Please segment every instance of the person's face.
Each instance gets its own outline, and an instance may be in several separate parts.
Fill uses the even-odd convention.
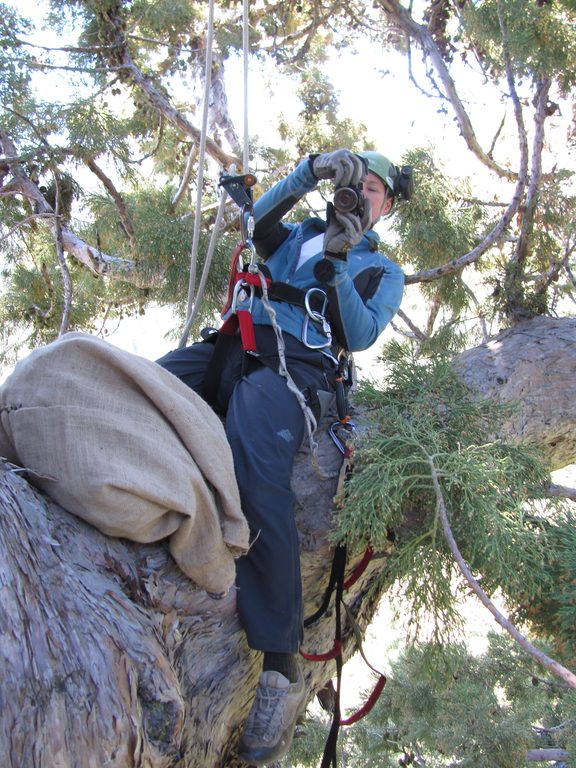
[[[380,217],[388,213],[391,209],[393,200],[388,194],[387,188],[378,176],[369,171],[363,185],[363,194],[370,203],[371,209],[371,223],[375,224]]]

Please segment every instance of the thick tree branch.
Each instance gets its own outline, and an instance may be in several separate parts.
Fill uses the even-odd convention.
[[[116,188],[112,181],[97,164],[93,158],[86,161],[88,168],[96,175],[112,198],[115,204],[120,220],[121,225],[130,243],[130,247],[133,254],[135,254],[137,250],[136,238],[133,226],[130,218],[123,198]]]
[[[502,18],[500,21],[503,43],[503,52],[510,96],[513,103],[518,132],[520,163],[515,191],[510,203],[498,222],[482,241],[472,251],[436,268],[425,270],[406,277],[406,284],[420,282],[430,282],[448,274],[451,274],[476,261],[501,237],[520,208],[528,181],[528,148],[520,101],[516,91],[511,61],[508,52],[506,31]],[[434,60],[435,65],[442,68],[441,72],[446,69],[445,65],[433,41],[430,37],[429,45],[437,51]],[[416,24],[405,10],[398,6],[401,12],[401,18],[407,16],[413,25],[428,34],[425,28]],[[392,4],[396,4],[396,0],[382,0]],[[456,110],[456,105],[451,97],[451,102]],[[446,70],[446,77],[453,83]],[[458,99],[455,90],[453,98]]]
[[[535,119],[535,126],[532,150],[530,178],[527,188],[526,199],[522,214],[521,230],[515,251],[510,263],[516,269],[509,269],[504,290],[512,295],[514,291],[518,291],[519,274],[522,270],[530,250],[534,225],[534,220],[537,208],[542,169],[542,153],[544,142],[544,125],[546,117],[546,110],[551,82],[549,78],[545,78],[539,83],[538,88]]]
[[[501,238],[510,223],[517,212],[523,197],[526,181],[526,174],[520,172],[514,194],[506,210],[494,227],[476,247],[467,253],[440,266],[407,275],[405,279],[406,284],[411,284],[423,282],[432,282],[444,276],[455,273],[466,266],[479,260],[490,247]]]

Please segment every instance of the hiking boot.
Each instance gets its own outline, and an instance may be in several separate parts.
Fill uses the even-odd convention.
[[[291,744],[296,721],[306,702],[307,692],[301,670],[299,668],[297,682],[292,683],[281,673],[274,671],[266,671],[261,674],[254,703],[248,717],[238,749],[238,756],[247,763],[257,766],[267,766],[283,757],[287,752]]]

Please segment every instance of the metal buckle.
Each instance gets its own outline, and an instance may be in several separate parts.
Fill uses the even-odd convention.
[[[303,323],[301,339],[305,346],[311,349],[322,349],[332,344],[332,335],[330,327],[325,315],[328,305],[328,300],[326,292],[322,288],[313,287],[307,291],[304,298],[304,302],[306,313]],[[322,333],[326,336],[326,341],[320,344],[313,344],[308,341],[308,330],[310,321],[322,325]],[[318,292],[323,298],[321,311],[313,310],[310,304],[311,297]]]
[[[242,280],[238,280],[234,287],[231,305],[231,312],[236,313],[237,309],[237,305],[240,300],[241,304],[249,299],[248,311],[252,311],[253,302],[255,293],[255,286],[247,284]],[[239,297],[239,295],[242,291],[246,294],[245,297]]]

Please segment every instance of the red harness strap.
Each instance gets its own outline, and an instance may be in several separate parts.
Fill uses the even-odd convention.
[[[240,284],[261,287],[261,280],[259,274],[246,271],[237,271],[239,257],[243,250],[243,246],[237,246],[232,257],[232,267],[231,276],[228,287],[227,300],[222,315],[232,309],[232,313],[218,331],[225,336],[233,336],[239,328],[244,351],[257,352],[257,347],[253,323],[250,309],[234,309],[235,293]],[[265,278],[268,287],[271,282],[270,278]]]
[[[371,710],[380,696],[388,678],[381,674],[380,677],[370,695],[364,704],[356,712],[346,719],[340,719],[340,726],[349,726],[354,724],[367,715]]]
[[[301,650],[300,651],[300,655],[304,658],[309,661],[328,661],[334,659],[342,654],[342,645],[340,641],[336,640],[331,650],[323,654],[309,654]]]
[[[356,566],[353,571],[343,584],[344,590],[348,590],[360,577],[363,574],[374,555],[373,547],[369,546],[366,549],[362,559]]]

